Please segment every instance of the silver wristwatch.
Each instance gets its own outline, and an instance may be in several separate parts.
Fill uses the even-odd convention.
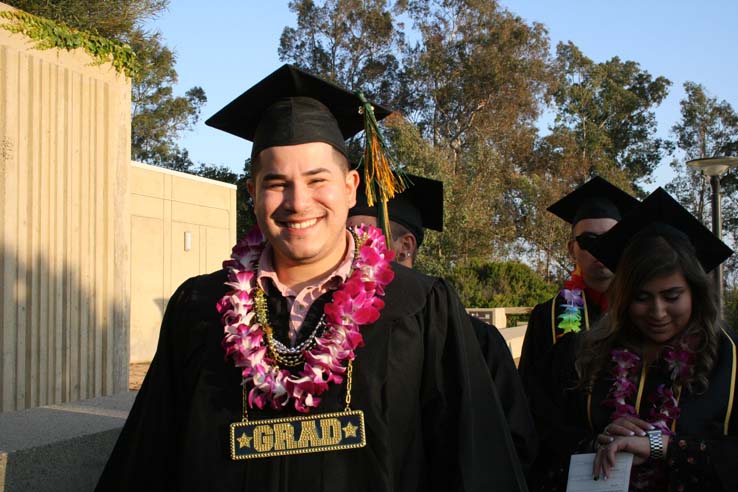
[[[654,460],[660,460],[664,458],[664,446],[662,434],[661,430],[656,429],[656,430],[647,431],[647,435],[649,440],[650,452],[650,458]]]

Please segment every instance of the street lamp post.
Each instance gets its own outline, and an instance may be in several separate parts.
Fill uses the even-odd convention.
[[[687,161],[687,165],[695,169],[700,169],[705,176],[709,176],[712,190],[712,229],[714,234],[720,239],[722,239],[722,227],[721,208],[720,185],[720,177],[731,168],[738,166],[738,157],[712,157]],[[718,303],[719,311],[722,315],[723,297],[723,268],[721,263],[713,272],[713,276],[718,296]]]

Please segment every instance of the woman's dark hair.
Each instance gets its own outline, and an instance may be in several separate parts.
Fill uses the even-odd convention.
[[[718,307],[713,284],[697,259],[694,247],[686,236],[675,229],[667,227],[655,227],[641,232],[633,237],[620,258],[613,281],[608,290],[609,311],[607,315],[585,336],[577,356],[576,367],[580,377],[580,386],[589,387],[600,373],[608,367],[613,347],[625,347],[643,358],[643,336],[633,324],[629,314],[629,308],[640,288],[651,279],[667,276],[679,272],[683,274],[691,291],[692,311],[688,324],[683,333],[684,339],[695,341],[696,358],[693,374],[678,382],[688,391],[698,393],[708,389],[708,376],[716,362],[720,327]]]

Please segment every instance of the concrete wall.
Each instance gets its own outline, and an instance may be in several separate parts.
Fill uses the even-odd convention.
[[[134,162],[130,171],[131,288],[130,362],[146,362],[151,360],[155,351],[161,322],[166,303],[177,286],[189,277],[217,270],[230,255],[230,250],[236,239],[236,186]]]
[[[130,82],[107,65],[98,66],[82,51],[36,50],[26,37],[0,29],[0,353],[0,412],[112,394],[126,389],[128,377],[129,297],[129,219],[126,189],[130,164]],[[2,11],[10,8],[0,3]]]

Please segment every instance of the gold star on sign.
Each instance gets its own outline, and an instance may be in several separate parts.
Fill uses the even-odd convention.
[[[349,422],[343,429],[346,438],[347,437],[357,437],[356,433],[358,429],[358,427],[353,425]]]
[[[245,432],[243,432],[241,436],[237,440],[239,444],[239,448],[250,447],[250,443],[252,439],[252,438],[247,436]]]

